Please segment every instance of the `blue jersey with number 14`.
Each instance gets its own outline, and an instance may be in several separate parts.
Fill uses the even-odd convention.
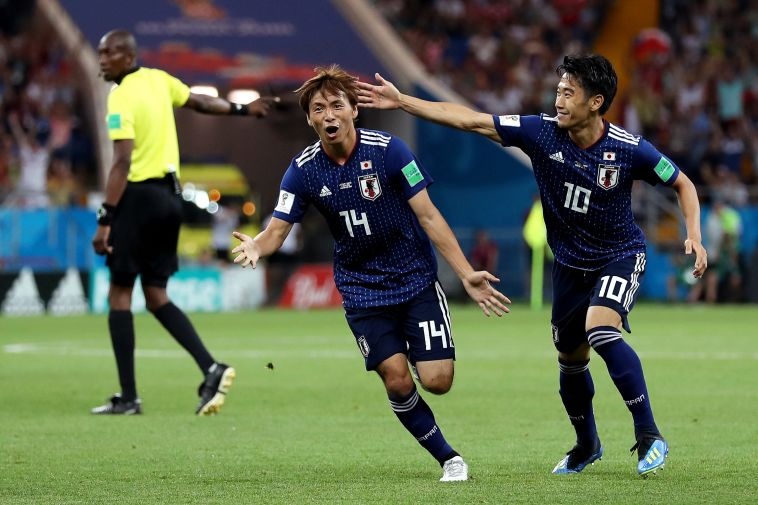
[[[432,179],[403,141],[387,133],[357,128],[357,142],[346,163],[340,166],[326,154],[320,142],[314,143],[293,159],[282,180],[278,203],[273,216],[291,223],[300,221],[311,204],[325,217],[334,239],[334,273],[335,283],[343,298],[343,305],[350,308],[361,308],[394,305],[406,302],[418,294],[436,279],[437,264],[429,238],[423,230],[407,201],[432,183]]]
[[[504,145],[519,147],[530,157],[541,198],[549,244],[557,261],[567,266],[587,270],[596,270],[618,259],[645,251],[644,234],[634,221],[631,203],[632,184],[636,178],[652,184],[673,184],[680,170],[648,142],[611,123],[604,122],[605,130],[601,138],[593,145],[585,149],[579,147],[570,138],[567,130],[559,128],[556,118],[544,115],[538,116],[493,116],[495,127]]]

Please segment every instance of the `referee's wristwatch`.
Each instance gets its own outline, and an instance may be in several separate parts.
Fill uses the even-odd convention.
[[[98,225],[106,226],[110,226],[112,221],[113,215],[115,210],[115,206],[105,203],[103,203],[96,213]]]
[[[246,116],[249,115],[249,106],[246,104],[242,104],[238,103],[230,102],[230,109],[228,113],[230,115]]]

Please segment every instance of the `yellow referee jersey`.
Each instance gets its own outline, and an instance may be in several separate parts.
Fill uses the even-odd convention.
[[[184,105],[190,96],[190,88],[176,78],[161,70],[142,67],[136,71],[125,76],[119,85],[114,86],[108,97],[108,109],[107,124],[110,138],[114,140],[133,139],[134,143],[128,180],[134,182],[161,177],[174,170],[179,176],[179,150],[173,108]]]

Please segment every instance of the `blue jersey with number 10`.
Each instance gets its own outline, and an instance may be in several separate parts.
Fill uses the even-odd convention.
[[[313,205],[326,219],[334,240],[334,278],[345,307],[358,308],[394,305],[406,302],[418,294],[436,279],[437,264],[429,238],[423,230],[407,201],[432,183],[432,179],[403,141],[387,133],[357,128],[357,142],[346,163],[341,166],[328,157],[319,142],[314,143],[293,159],[282,180],[278,203],[273,216],[291,223],[300,221],[309,205]]]
[[[493,116],[495,127],[504,145],[519,147],[530,157],[542,202],[549,244],[557,261],[567,266],[587,270],[596,270],[618,259],[645,251],[645,240],[642,230],[635,224],[631,204],[632,183],[637,178],[652,184],[673,184],[680,170],[648,142],[640,137],[631,134],[611,123],[605,122],[605,132],[596,143],[585,149],[579,147],[570,138],[567,130],[559,128],[556,119],[543,114],[539,116]]]

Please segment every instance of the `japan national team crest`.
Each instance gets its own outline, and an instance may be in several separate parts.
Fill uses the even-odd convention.
[[[619,167],[605,164],[599,164],[597,176],[597,184],[604,189],[607,190],[614,188],[618,183],[619,171]]]
[[[364,198],[373,201],[377,199],[381,194],[382,191],[377,174],[367,174],[369,175],[358,176],[361,195]]]
[[[357,342],[359,349],[364,357],[364,358],[368,358],[370,352],[370,348],[365,336],[361,335],[357,340]]]

